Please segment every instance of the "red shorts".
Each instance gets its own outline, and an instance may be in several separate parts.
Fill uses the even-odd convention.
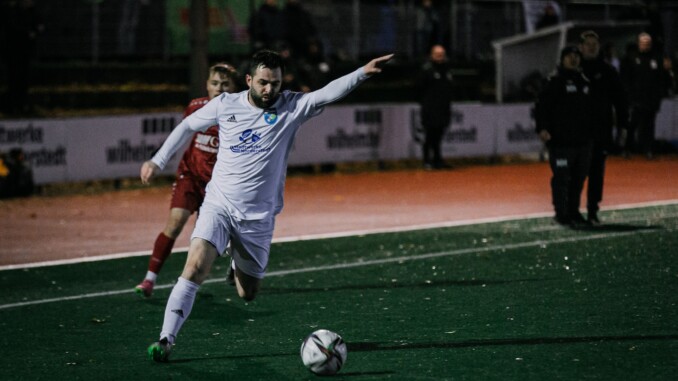
[[[203,202],[205,197],[205,191],[206,183],[198,180],[190,176],[180,175],[174,183],[173,186],[172,197],[170,205],[170,208],[179,208],[188,210],[192,213],[197,211]]]

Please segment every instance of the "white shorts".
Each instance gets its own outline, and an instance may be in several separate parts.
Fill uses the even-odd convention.
[[[246,274],[259,279],[264,278],[268,262],[275,221],[274,216],[261,220],[239,220],[230,215],[222,208],[217,208],[207,202],[202,204],[191,239],[200,238],[210,242],[217,250],[220,256],[224,253],[230,241],[231,245],[231,255],[237,267]]]

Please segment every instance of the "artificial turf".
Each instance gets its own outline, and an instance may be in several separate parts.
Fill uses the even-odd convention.
[[[577,231],[555,225],[548,219],[528,219],[405,232],[273,244],[268,276],[256,301],[245,304],[224,281],[228,260],[218,259],[209,280],[201,287],[192,313],[181,332],[169,363],[155,364],[146,358],[145,349],[158,335],[170,286],[180,272],[186,253],[175,253],[160,274],[159,287],[151,299],[140,299],[131,290],[145,271],[147,258],[141,257],[56,266],[0,271],[1,380],[78,380],[83,379],[148,380],[311,380],[319,378],[303,368],[298,351],[304,336],[322,327],[340,333],[348,343],[348,361],[335,379],[352,380],[535,380],[570,379],[623,380],[673,380],[678,372],[678,204],[604,212],[605,226]]]

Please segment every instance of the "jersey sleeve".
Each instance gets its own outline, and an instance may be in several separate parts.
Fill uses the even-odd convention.
[[[194,131],[190,129],[186,119],[185,119],[180,122],[170,134],[163,144],[153,157],[151,161],[157,165],[160,169],[164,169],[167,163],[180,147],[182,147],[193,137]]]
[[[332,103],[346,96],[362,82],[369,77],[364,72],[363,66],[354,71],[332,81],[322,88],[318,90],[301,95],[296,107],[301,109],[301,113],[307,117],[311,117],[317,115],[325,105]]]

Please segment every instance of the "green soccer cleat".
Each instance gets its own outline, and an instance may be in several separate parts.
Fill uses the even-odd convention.
[[[152,344],[148,347],[147,351],[149,358],[157,362],[167,362],[170,354],[172,350],[172,345],[168,342],[167,338],[163,338],[158,342]]]

